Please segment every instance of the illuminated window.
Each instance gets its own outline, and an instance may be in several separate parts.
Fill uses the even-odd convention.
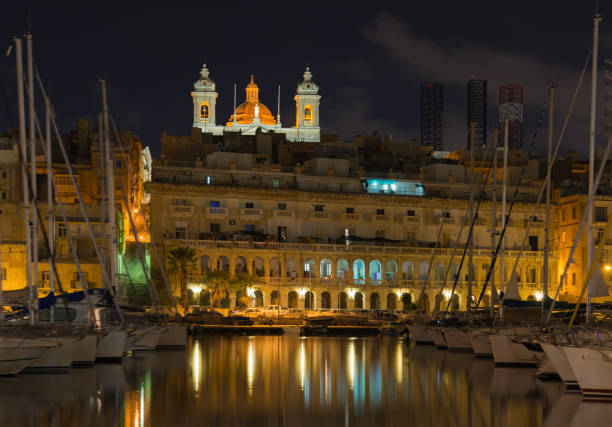
[[[200,116],[201,120],[206,121],[208,121],[209,117],[209,108],[207,103],[202,103],[201,105],[200,112]]]
[[[60,223],[59,225],[58,223],[57,233],[58,237],[66,237],[67,234],[65,225]]]
[[[307,105],[304,110],[304,121],[307,122],[311,122],[312,120],[312,107],[309,105]]]

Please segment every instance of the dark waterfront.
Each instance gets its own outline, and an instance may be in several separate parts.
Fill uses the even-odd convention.
[[[265,426],[334,425],[369,426],[398,425],[479,426],[528,426],[581,424],[593,416],[600,420],[610,419],[611,405],[581,403],[581,395],[563,395],[561,382],[536,381],[532,369],[494,368],[492,360],[478,360],[473,355],[438,351],[431,347],[408,347],[399,339],[374,337],[362,338],[236,337],[206,336],[191,343],[187,351],[168,351],[137,354],[120,364],[99,364],[89,369],[72,369],[69,374],[45,375],[21,375],[11,378],[0,378],[0,426],[115,426],[252,425]]]

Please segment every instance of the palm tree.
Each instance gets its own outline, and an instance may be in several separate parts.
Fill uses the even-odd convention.
[[[184,247],[179,247],[174,249],[169,250],[167,257],[168,268],[168,272],[175,277],[178,281],[181,294],[183,308],[187,306],[187,285],[189,274],[193,272],[197,269],[197,258],[195,249]]]
[[[226,288],[230,287],[231,277],[229,271],[216,269],[209,269],[211,270],[206,270],[202,276],[202,280],[206,283],[208,288],[211,289],[211,301],[213,306],[216,307],[220,306],[222,301],[226,296]]]
[[[234,287],[236,287],[242,290],[242,296],[239,301],[236,301],[236,304],[242,306],[248,306],[250,301],[246,293],[246,288],[258,283],[258,277],[244,272],[235,274],[230,281],[230,284]]]

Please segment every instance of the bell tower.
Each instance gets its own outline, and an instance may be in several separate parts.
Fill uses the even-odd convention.
[[[201,128],[204,133],[209,127],[211,132],[216,125],[216,99],[219,95],[215,90],[215,84],[209,76],[209,71],[205,63],[200,72],[200,78],[194,84],[194,90],[191,94],[193,101],[193,127]]]
[[[303,76],[303,81],[298,84],[297,93],[294,98],[296,102],[296,118],[297,140],[311,140],[315,135],[320,136],[319,117],[319,104],[321,96],[318,94],[319,88],[312,80],[312,74],[307,66]]]

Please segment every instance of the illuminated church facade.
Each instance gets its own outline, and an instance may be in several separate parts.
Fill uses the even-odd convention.
[[[246,87],[246,97],[245,102],[238,106],[225,125],[217,124],[216,111],[216,100],[218,96],[214,82],[210,77],[210,73],[205,63],[200,73],[200,77],[194,84],[194,90],[191,94],[193,101],[193,127],[200,128],[203,132],[215,135],[222,135],[226,132],[239,132],[245,135],[254,134],[259,130],[265,132],[284,133],[288,141],[315,142],[320,142],[319,109],[320,98],[319,88],[312,79],[312,74],[307,66],[303,76],[303,81],[298,84],[297,91],[294,99],[296,103],[296,125],[292,127],[282,127],[279,114],[275,118],[268,108],[259,101],[259,89],[252,75],[250,81]]]

